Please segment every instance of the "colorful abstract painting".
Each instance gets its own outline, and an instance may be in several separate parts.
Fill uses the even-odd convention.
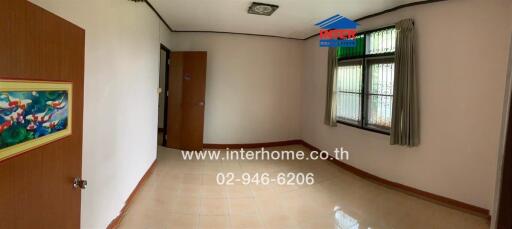
[[[10,81],[0,80],[0,160],[10,157],[56,140],[71,134],[71,103],[72,87],[71,83],[27,81]]]

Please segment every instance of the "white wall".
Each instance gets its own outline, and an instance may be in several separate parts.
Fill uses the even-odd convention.
[[[118,214],[127,198],[156,157],[157,111],[158,96],[159,52],[160,39],[159,20],[144,3],[134,3],[124,0],[89,0],[85,1],[73,0],[31,0],[36,4],[72,22],[86,30],[85,59],[85,87],[83,157],[83,177],[88,180],[89,186],[82,193],[82,205],[81,228],[105,228]]]
[[[507,51],[510,31],[507,31],[508,9],[510,2],[503,0],[482,1],[478,0],[454,0],[444,2],[406,8],[360,22],[362,31],[390,25],[404,18],[414,18],[417,31],[417,74],[419,82],[421,146],[413,148],[389,146],[389,136],[341,125],[332,129],[323,124],[326,88],[326,66],[327,50],[318,47],[318,38],[308,40],[305,44],[304,62],[302,136],[305,141],[326,150],[341,146],[351,153],[349,164],[381,177],[423,190],[489,209],[491,210],[496,173],[497,157],[506,71]]]
[[[168,47],[173,51],[208,51],[206,86],[204,143],[251,143],[276,141],[296,139],[300,138],[301,85],[302,63],[302,41],[253,36],[204,33],[172,33],[172,42]]]
[[[174,33],[170,32],[170,31],[160,19],[159,25],[159,29],[160,39],[161,44],[162,44],[168,48],[169,48],[174,45],[174,37],[176,33]]]

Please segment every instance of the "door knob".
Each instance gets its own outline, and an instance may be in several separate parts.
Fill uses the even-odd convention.
[[[200,106],[204,106],[204,102],[200,102],[199,105]]]
[[[87,185],[87,180],[84,180],[78,177],[74,179],[73,183],[73,187],[79,189],[77,188],[82,189],[86,189]]]

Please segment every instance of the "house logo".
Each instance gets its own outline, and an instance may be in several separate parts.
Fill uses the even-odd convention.
[[[345,17],[341,16],[338,14],[329,18],[317,23],[316,26],[320,27],[320,34],[319,32],[320,40],[320,47],[356,47],[355,35],[356,37],[356,29],[358,25],[357,23]]]

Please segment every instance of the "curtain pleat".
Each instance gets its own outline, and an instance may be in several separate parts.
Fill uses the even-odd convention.
[[[337,60],[337,48],[329,48],[328,53],[328,58],[327,81],[327,94],[326,98],[325,117],[325,124],[331,126],[337,126],[336,119],[336,71],[338,63]]]
[[[392,123],[390,134],[390,144],[394,145],[415,146],[419,145],[419,120],[418,101],[417,82],[415,72],[414,53],[414,24],[412,19],[406,19],[396,23],[397,35],[395,57],[395,71],[393,104]]]

